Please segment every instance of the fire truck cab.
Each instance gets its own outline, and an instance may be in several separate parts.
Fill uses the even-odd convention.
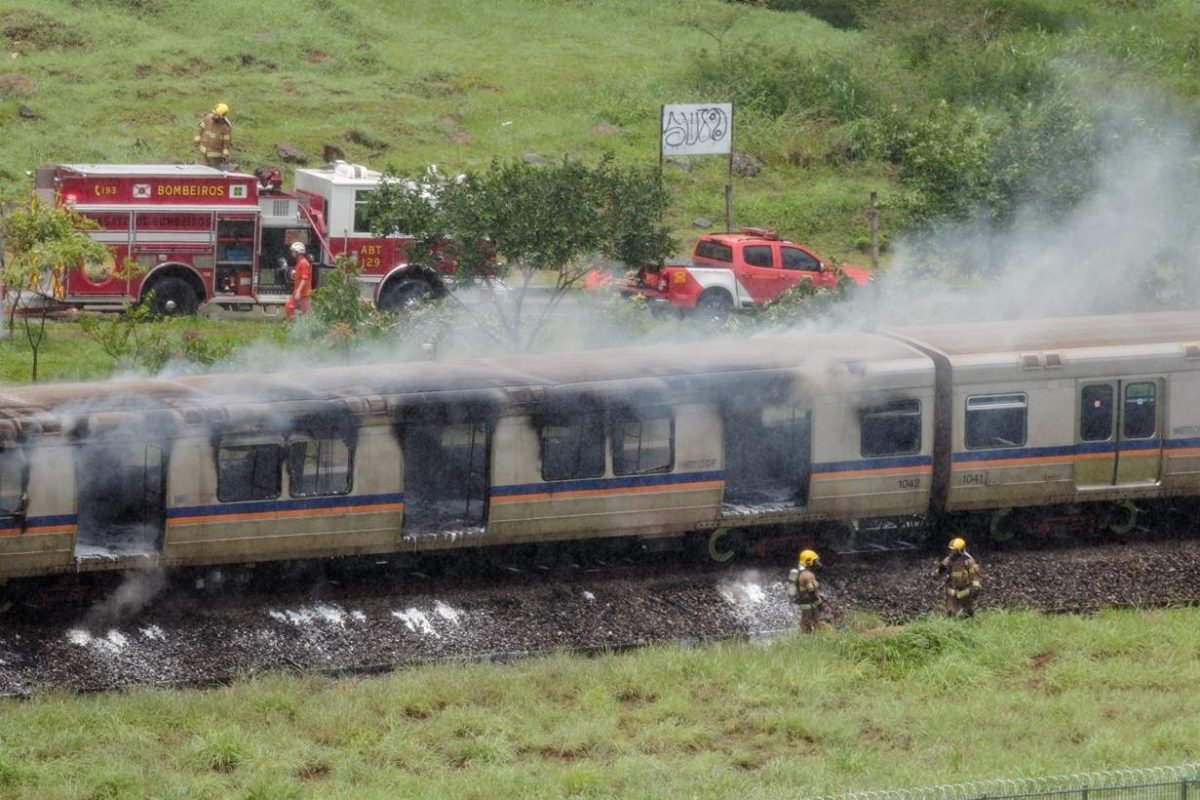
[[[295,241],[304,242],[316,267],[330,268],[339,254],[348,253],[359,260],[362,295],[384,307],[400,307],[425,296],[445,294],[440,275],[409,273],[404,262],[405,236],[373,237],[366,228],[362,212],[369,191],[380,181],[380,174],[361,166],[338,163],[325,168],[297,170],[295,193],[282,192],[277,172],[270,171],[262,177],[197,165],[53,164],[37,169],[34,188],[42,202],[65,204],[98,224],[89,234],[110,248],[106,262],[67,271],[53,286],[55,298],[66,304],[89,309],[117,309],[150,296],[153,310],[163,315],[195,313],[205,302],[232,310],[279,312],[292,288],[288,250]]]

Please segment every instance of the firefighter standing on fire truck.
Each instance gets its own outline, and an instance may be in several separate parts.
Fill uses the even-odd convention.
[[[814,550],[806,549],[800,552],[798,559],[798,566],[789,572],[786,588],[788,595],[798,607],[800,612],[800,630],[805,633],[814,632],[819,627],[821,611],[826,602],[819,589],[819,584],[812,570],[821,563],[818,555]]]
[[[981,589],[981,572],[979,564],[966,550],[966,541],[960,537],[955,537],[949,542],[947,555],[939,561],[935,570],[935,575],[944,575],[946,596],[945,602],[946,612],[950,617],[973,617],[976,599]]]
[[[307,314],[311,310],[310,299],[312,283],[312,267],[306,256],[306,248],[303,242],[296,241],[291,245],[290,250],[295,257],[295,268],[292,292],[285,305],[285,316],[288,321],[293,320],[297,309],[303,314]]]
[[[218,103],[213,107],[212,111],[202,116],[199,122],[197,132],[193,140],[199,151],[198,163],[224,170],[228,168],[232,147],[232,126],[228,119],[229,107],[224,103]]]

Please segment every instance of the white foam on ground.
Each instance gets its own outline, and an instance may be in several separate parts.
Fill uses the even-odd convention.
[[[758,583],[723,583],[718,586],[718,591],[727,602],[740,608],[762,604],[767,598],[766,593]]]
[[[427,616],[421,611],[415,608],[411,608],[404,611],[393,611],[392,614],[403,622],[410,631],[424,635],[431,635],[440,639],[440,634],[434,629]]]
[[[461,616],[460,611],[439,600],[435,602],[435,610],[436,614],[449,622],[458,625],[461,620]]]
[[[165,641],[166,637],[165,633],[158,625],[152,625],[145,628],[141,629],[140,633],[144,638],[159,641]]]
[[[104,637],[95,637],[87,631],[82,629],[72,629],[67,632],[67,638],[72,644],[106,654],[116,654],[122,651],[128,644],[128,639],[125,635],[114,629],[108,631]]]
[[[345,627],[347,617],[357,622],[365,621],[365,615],[360,611],[348,613],[338,607],[326,604],[318,604],[314,606],[293,610],[272,610],[268,612],[269,616],[278,621],[298,626],[310,626],[316,624],[324,624]]]

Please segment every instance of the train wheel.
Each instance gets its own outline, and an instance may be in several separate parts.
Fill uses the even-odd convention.
[[[712,561],[721,563],[729,561],[739,552],[742,546],[742,538],[739,532],[724,528],[718,528],[709,535],[707,545],[707,552]]]
[[[1001,543],[1011,541],[1017,535],[1017,521],[1012,508],[1000,508],[993,513],[989,525],[989,534],[992,542]]]
[[[1136,528],[1140,509],[1132,501],[1126,500],[1114,505],[1107,518],[1106,530],[1120,538],[1124,538],[1130,535]]]

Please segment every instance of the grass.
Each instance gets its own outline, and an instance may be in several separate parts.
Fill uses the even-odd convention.
[[[896,787],[1182,763],[1200,755],[1200,696],[1192,690],[1200,678],[1200,610],[1112,611],[1085,618],[990,611],[968,625],[930,618],[896,631],[858,631],[684,650],[668,647],[590,658],[554,654],[513,664],[449,664],[405,670],[381,677],[335,680],[313,675],[260,675],[226,688],[175,692],[148,688],[87,698],[51,695],[0,704],[0,795],[7,798],[142,797],[447,797],[796,798],[860,788]]]

